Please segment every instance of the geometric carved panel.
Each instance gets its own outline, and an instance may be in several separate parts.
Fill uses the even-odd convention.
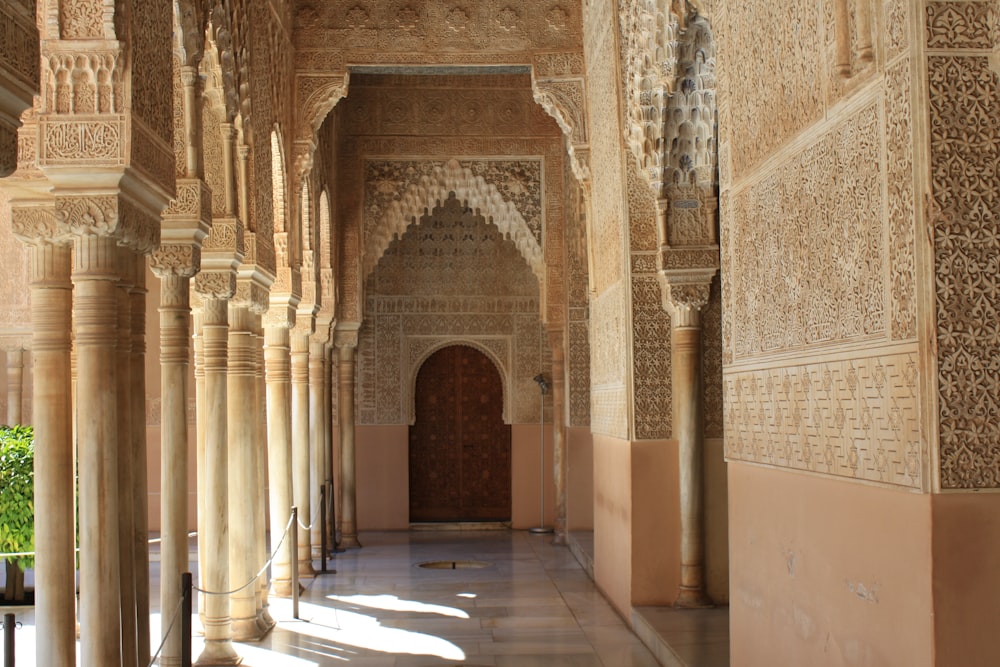
[[[919,433],[918,384],[918,363],[916,353],[905,353],[839,361],[813,363],[791,367],[729,372],[725,378],[725,425],[727,460],[750,462],[920,489],[923,481],[923,457]]]

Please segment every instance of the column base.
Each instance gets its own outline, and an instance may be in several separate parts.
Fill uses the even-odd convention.
[[[309,579],[315,578],[316,574],[316,570],[314,568],[311,560],[305,560],[307,561],[300,560],[298,563],[298,570],[300,579],[304,578]]]
[[[240,642],[259,642],[264,636],[265,632],[262,632],[258,624],[258,618],[255,616],[250,618],[232,619],[232,626],[233,640]]]
[[[205,648],[194,664],[200,667],[217,666],[225,666],[238,665],[242,663],[242,657],[236,653],[230,641],[210,640],[206,640]]]
[[[690,609],[711,608],[716,605],[703,589],[699,588],[689,588],[681,586],[679,590],[679,595],[673,606],[679,609]]]
[[[343,534],[341,541],[338,545],[339,548],[347,549],[350,548],[361,548],[362,546],[358,539],[356,535]]]
[[[270,614],[266,607],[259,611],[255,620],[258,628],[261,633],[261,637],[265,636],[276,626],[276,622]]]

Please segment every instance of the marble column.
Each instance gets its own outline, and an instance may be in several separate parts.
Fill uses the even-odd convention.
[[[254,445],[253,452],[256,477],[254,520],[256,563],[264,564],[270,556],[267,546],[267,500],[264,494],[268,484],[267,465],[267,449],[266,390],[264,378],[264,338],[261,314],[255,314],[253,326],[254,368],[255,381],[254,410],[257,417],[254,421]],[[269,631],[277,624],[269,612],[268,590],[269,580],[266,572],[258,579],[257,592],[258,607],[257,622],[262,634]]]
[[[290,339],[291,351],[292,474],[293,502],[298,508],[299,523],[297,527],[298,533],[298,552],[296,556],[300,577],[313,577],[315,573],[311,561],[311,545],[309,524],[314,520],[310,496],[310,398],[309,375],[309,335],[300,331],[292,330]]]
[[[188,513],[188,440],[187,407],[191,320],[190,299],[190,279],[196,271],[192,261],[170,261],[165,253],[158,252],[152,259],[153,269],[160,280],[160,304],[159,308],[161,387],[161,534],[160,585],[161,616],[165,619],[171,617],[181,598],[181,574],[189,570],[187,529]],[[181,635],[172,631],[167,637],[160,659],[160,667],[178,667],[181,663]],[[163,622],[161,632],[167,633],[170,622]]]
[[[244,304],[231,303],[229,308],[228,419],[229,578],[232,589],[243,586],[253,578],[259,567],[256,563],[256,546],[254,538],[254,511],[253,492],[257,482],[253,451],[256,444],[253,439],[255,418],[246,409],[256,401],[255,389],[253,335],[253,315]],[[255,582],[232,595],[231,610],[233,639],[237,641],[258,641],[262,636],[257,621],[257,584]]]
[[[339,422],[341,462],[341,485],[340,499],[342,518],[340,546],[344,548],[356,548],[361,546],[357,534],[356,507],[355,446],[355,354],[358,338],[357,328],[350,330],[337,330],[335,344],[338,350],[339,410]]]
[[[310,454],[311,464],[309,470],[310,505],[315,516],[310,537],[313,558],[322,558],[322,532],[325,528],[320,520],[322,515],[320,506],[322,498],[321,489],[326,479],[327,462],[325,444],[326,426],[324,404],[324,384],[325,344],[314,339],[309,343],[309,408]]]
[[[83,665],[121,665],[121,623],[107,621],[121,615],[119,531],[120,503],[118,468],[118,456],[123,438],[119,431],[118,372],[118,245],[114,238],[84,233],[74,239],[74,344],[77,361],[77,390],[76,407],[79,468],[80,591],[79,595],[81,660]]]
[[[12,426],[22,423],[23,368],[23,351],[20,347],[6,352],[7,369],[7,407],[6,424]]]
[[[552,382],[553,414],[552,418],[553,464],[555,507],[554,537],[553,542],[559,544],[567,544],[567,503],[568,455],[566,451],[565,434],[566,413],[565,394],[565,347],[563,330],[549,331],[549,341],[552,354]]]
[[[335,492],[331,481],[335,478],[334,469],[333,440],[333,413],[332,402],[333,398],[332,385],[332,370],[333,366],[331,345],[324,345],[323,409],[324,413],[324,457],[326,462],[323,473],[324,481],[329,483],[327,505],[329,509],[328,518],[328,548],[332,551],[336,542],[336,509],[334,500]]]
[[[149,573],[148,496],[146,426],[145,324],[146,312],[146,261],[144,256],[137,255],[132,259],[134,263],[133,286],[129,293],[132,322],[130,328],[132,337],[130,367],[130,410],[132,414],[132,431],[133,473],[132,501],[134,505],[133,537],[136,580],[136,623],[138,666],[145,667],[151,658],[149,617],[150,611]]]
[[[204,310],[204,299],[194,290],[192,285],[190,296],[192,308],[192,325],[193,329],[192,352],[194,369],[196,428],[195,456],[196,464],[196,511],[197,553],[198,564],[205,562],[206,541],[202,538],[205,534],[206,500],[205,441],[207,403],[205,393],[204,343],[203,332]],[[200,621],[204,627],[205,616],[205,596],[198,595],[198,611]]]
[[[31,264],[32,364],[34,377],[32,403],[33,421],[46,426],[35,430],[34,501],[36,515],[45,519],[35,523],[35,650],[36,664],[52,667],[75,667],[76,661],[75,519],[74,514],[74,459],[71,416],[71,371],[70,334],[72,326],[71,246],[41,242],[30,246]]]
[[[681,518],[681,566],[680,587],[675,606],[685,608],[711,607],[712,602],[707,593],[705,575],[705,528],[702,393],[702,337],[701,310],[708,303],[709,283],[674,282],[668,285],[669,303],[672,318],[671,347],[673,375],[672,382],[674,412],[673,433],[678,442],[679,460],[679,483]]]
[[[200,565],[200,588],[217,593],[228,591],[230,581],[228,567],[228,421],[227,417],[228,325],[228,300],[207,295],[204,301],[202,328],[205,394],[205,458],[201,463],[205,471],[205,508],[204,529],[198,540],[204,543],[203,559]],[[230,614],[230,600],[227,595],[205,595],[204,627],[205,631],[205,649],[196,662],[200,665],[230,665],[240,663],[232,643],[232,626]]]
[[[290,378],[290,335],[288,322],[272,323],[269,319],[272,315],[269,310],[265,324],[265,346],[264,350],[267,410],[267,448],[271,551],[275,549],[289,519],[292,503]],[[285,537],[277,551],[272,566],[272,592],[276,595],[286,597],[291,595],[291,565],[293,556],[290,551],[290,540]]]
[[[119,569],[121,610],[120,618],[122,650],[121,667],[138,667],[137,640],[135,551],[134,537],[135,509],[132,495],[133,479],[135,474],[132,440],[131,363],[132,325],[130,292],[133,286],[134,275],[134,254],[128,248],[118,246],[119,278],[117,285],[118,318],[117,325],[117,360],[118,432],[120,440],[118,455],[118,490],[120,494],[118,524]]]

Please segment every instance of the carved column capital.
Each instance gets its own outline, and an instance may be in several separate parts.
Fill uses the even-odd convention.
[[[703,271],[678,273],[660,270],[659,277],[663,291],[664,307],[671,315],[674,328],[688,328],[701,326],[701,311],[708,303],[710,295],[711,281],[715,273],[716,269],[708,269]]]
[[[360,323],[339,323],[334,330],[334,346],[339,349],[346,348],[354,348],[358,346]]]
[[[171,275],[186,278],[191,278],[199,271],[201,262],[201,251],[197,245],[189,244],[163,244],[150,255],[150,268],[154,274],[161,278],[167,275]]]
[[[207,299],[229,300],[235,292],[236,288],[236,284],[235,275],[229,271],[202,271],[195,276],[194,284],[196,293],[197,292]]]
[[[233,299],[234,305],[247,308],[252,313],[259,316],[267,312],[269,307],[269,294],[266,287],[252,280],[245,279],[241,277],[237,280],[236,289]]]

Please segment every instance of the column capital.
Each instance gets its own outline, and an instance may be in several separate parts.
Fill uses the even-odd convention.
[[[339,349],[346,348],[354,348],[358,346],[360,323],[338,323],[334,331],[334,346]]]
[[[55,214],[59,225],[75,236],[105,236],[113,239],[119,244],[141,254],[149,254],[160,244],[160,217],[121,193],[89,195],[62,195],[57,192],[55,199]]]
[[[185,240],[201,243],[209,233],[212,223],[212,192],[208,184],[198,178],[178,178],[176,182],[176,194],[162,215],[163,220],[161,235],[163,242]]]
[[[234,295],[236,288],[236,284],[235,275],[229,271],[201,271],[195,277],[194,285],[195,291],[202,295],[205,299],[216,299],[225,300],[229,299]]]
[[[677,328],[701,326],[701,311],[708,304],[712,279],[717,269],[702,269],[704,270],[676,272],[661,270],[659,276],[663,293],[663,305],[665,310],[671,314],[673,326]]]
[[[236,280],[236,289],[233,298],[234,305],[247,308],[255,315],[261,316],[269,310],[269,295],[267,287],[252,279],[248,279],[241,276]]]
[[[150,267],[153,273],[161,278],[170,275],[186,278],[191,278],[199,271],[201,263],[201,251],[199,246],[195,244],[179,243],[175,244],[163,244],[150,255]]]

